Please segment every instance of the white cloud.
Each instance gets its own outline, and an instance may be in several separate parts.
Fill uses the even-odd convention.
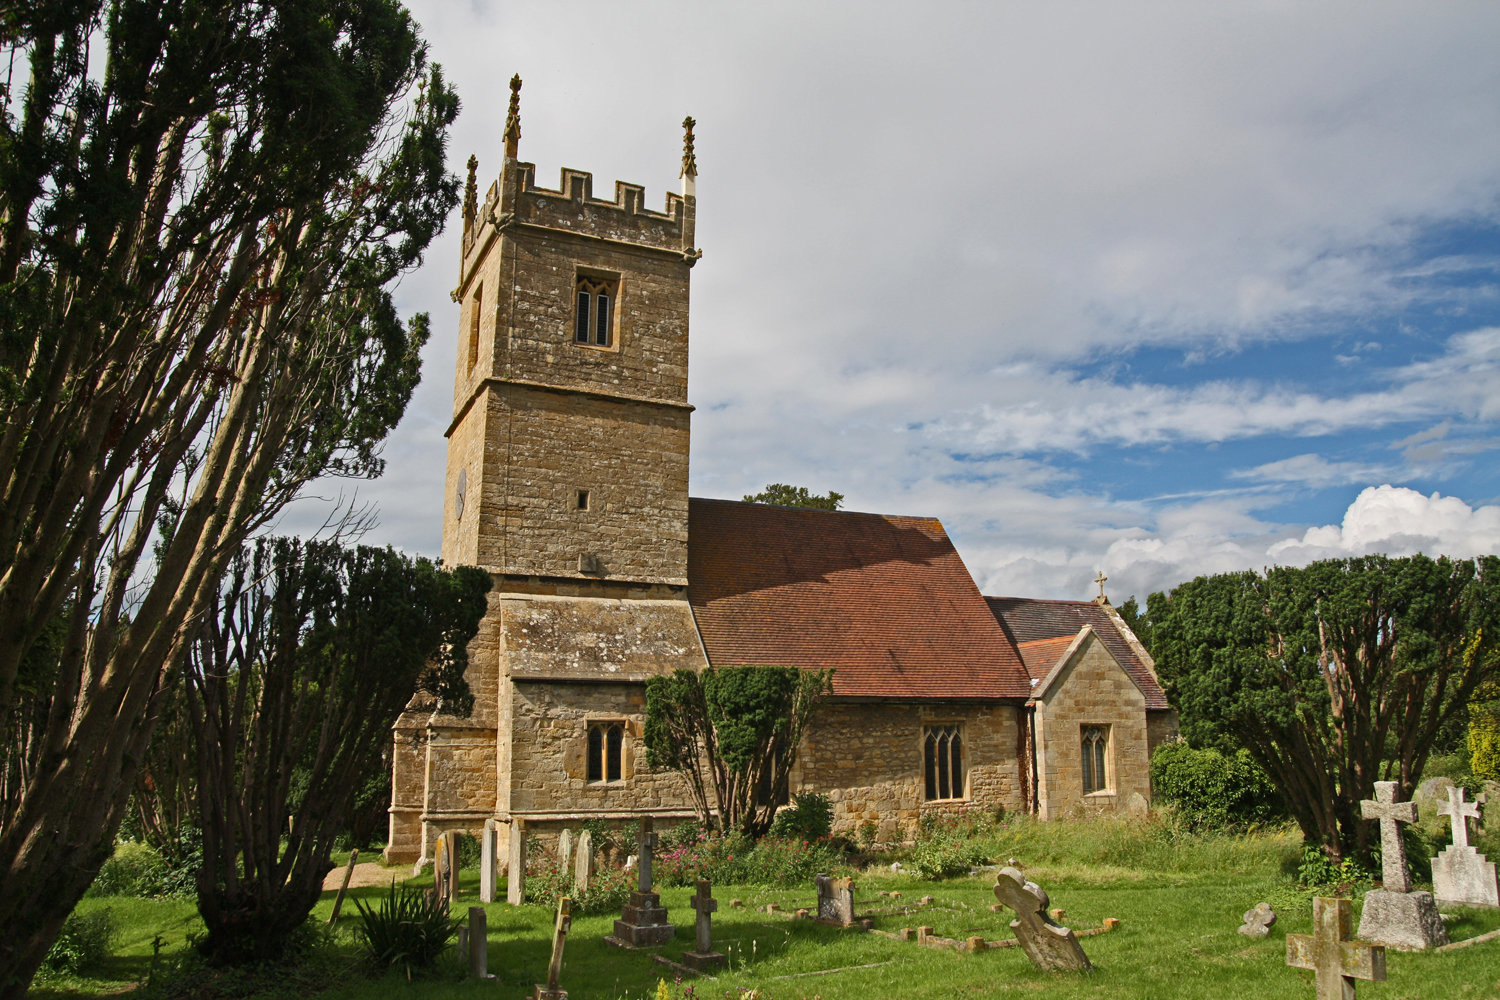
[[[1314,452],[1263,464],[1250,469],[1230,473],[1233,478],[1279,483],[1294,483],[1315,488],[1364,482],[1390,474],[1378,467],[1356,462],[1331,462]]]
[[[1284,564],[1302,564],[1318,559],[1378,553],[1408,555],[1419,552],[1464,558],[1485,554],[1500,554],[1500,505],[1472,508],[1457,498],[1434,493],[1429,497],[1413,490],[1386,485],[1364,489],[1346,511],[1342,524],[1309,528],[1301,539],[1290,539],[1271,545],[1266,553],[1272,561]]]

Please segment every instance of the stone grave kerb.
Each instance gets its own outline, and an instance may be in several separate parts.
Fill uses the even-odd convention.
[[[1355,1000],[1355,980],[1382,981],[1386,979],[1385,947],[1352,940],[1352,903],[1346,900],[1317,896],[1313,901],[1314,935],[1288,934],[1287,939],[1287,966],[1315,971],[1316,1000]]]
[[[1410,891],[1411,885],[1407,870],[1405,849],[1400,825],[1414,823],[1417,819],[1417,805],[1413,802],[1398,802],[1395,798],[1400,784],[1392,781],[1375,782],[1375,800],[1364,800],[1360,802],[1363,819],[1380,821],[1383,873],[1383,889],[1388,892],[1405,893]]]
[[[1092,967],[1073,931],[1052,921],[1047,911],[1050,901],[1045,891],[1029,880],[1017,869],[1008,866],[1001,869],[994,891],[999,902],[1013,910],[1018,916],[1009,926],[1029,958],[1040,968],[1053,971],[1089,971]]]

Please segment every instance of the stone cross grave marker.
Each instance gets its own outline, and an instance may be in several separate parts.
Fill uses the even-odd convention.
[[[651,817],[643,817],[637,837],[638,852],[638,891],[644,894],[653,892],[653,852],[659,840],[653,828],[653,821]]]
[[[683,964],[700,971],[721,967],[727,964],[726,956],[713,950],[712,941],[711,915],[718,909],[718,901],[713,898],[710,883],[705,880],[698,880],[696,894],[690,899],[690,906],[697,911],[695,951],[684,953]]]
[[[1411,892],[1401,826],[1417,820],[1416,803],[1395,801],[1399,785],[1395,781],[1375,782],[1376,799],[1360,802],[1364,819],[1378,819],[1381,827],[1383,870],[1383,889],[1369,891],[1365,896],[1358,936],[1361,940],[1406,951],[1421,951],[1448,943],[1448,938],[1431,892]]]
[[[818,874],[815,878],[817,889],[817,922],[839,926],[851,926],[854,920],[854,882],[848,878],[832,878],[825,874]]]
[[[524,886],[527,849],[526,841],[527,837],[524,821],[513,818],[510,824],[507,875],[507,903],[511,905],[523,905],[525,898]]]
[[[561,833],[558,844],[558,858],[560,866],[564,869],[568,867],[572,859],[573,843],[573,834],[571,828],[565,828]]]
[[[576,851],[574,879],[575,891],[581,894],[588,891],[590,882],[593,857],[593,847],[591,830],[584,830],[580,834]]]
[[[497,882],[497,827],[493,817],[485,820],[481,838],[480,902],[486,904],[495,902]]]
[[[1386,977],[1385,948],[1352,939],[1352,906],[1351,901],[1317,896],[1313,901],[1314,935],[1287,934],[1287,965],[1296,968],[1315,970],[1316,1000],[1355,1000],[1355,980],[1384,981]]]
[[[1480,816],[1479,806],[1487,800],[1482,793],[1476,802],[1464,802],[1465,789],[1456,786],[1448,789],[1449,801],[1438,808],[1439,814],[1448,816],[1451,822],[1453,842],[1432,861],[1434,893],[1440,904],[1500,907],[1500,884],[1497,880],[1496,865],[1469,843],[1467,820],[1472,818],[1478,821]]]
[[[1001,869],[994,891],[998,900],[1018,914],[1009,926],[1030,959],[1040,968],[1051,971],[1088,971],[1092,968],[1072,929],[1054,924],[1047,912],[1050,897],[1037,885],[1027,880],[1019,870],[1008,866]]]
[[[1272,908],[1268,903],[1263,902],[1243,914],[1243,925],[1238,928],[1238,933],[1251,938],[1262,939],[1269,936],[1271,927],[1277,922],[1277,916]]]
[[[565,939],[571,927],[571,906],[569,897],[563,897],[558,900],[551,958],[549,965],[546,984],[536,984],[532,1000],[567,1000],[568,993],[559,987]]]
[[[629,901],[622,909],[622,918],[614,921],[614,933],[603,940],[616,947],[635,948],[663,945],[675,936],[675,928],[667,922],[667,910],[661,906],[659,894],[652,890],[652,856],[657,840],[650,817],[642,817],[637,840],[640,852],[638,860],[638,891],[631,894]]]

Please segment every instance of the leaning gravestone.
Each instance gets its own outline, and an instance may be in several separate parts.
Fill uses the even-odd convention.
[[[1451,820],[1453,843],[1432,861],[1434,894],[1440,904],[1500,907],[1500,887],[1497,883],[1496,865],[1469,845],[1467,819],[1472,818],[1478,821],[1485,797],[1482,793],[1478,802],[1464,802],[1465,791],[1461,786],[1448,789],[1449,801],[1437,811]]]
[[[536,984],[531,1000],[567,1000],[568,993],[560,988],[560,978],[565,940],[571,928],[571,900],[567,897],[563,897],[558,900],[555,922],[551,959],[549,964],[546,984]]]
[[[1314,935],[1289,934],[1286,938],[1288,967],[1315,970],[1316,1000],[1355,1000],[1355,980],[1385,981],[1386,977],[1385,948],[1351,939],[1352,910],[1351,901],[1317,896],[1313,901]]]
[[[712,949],[711,914],[717,910],[718,902],[712,896],[710,882],[701,879],[697,884],[696,893],[689,903],[697,913],[695,950],[683,954],[683,964],[701,972],[725,966],[727,962],[726,956]]]
[[[1047,914],[1049,896],[1037,885],[1027,880],[1019,870],[1008,866],[1001,869],[994,891],[998,900],[1017,913],[1017,919],[1009,923],[1027,956],[1039,967],[1050,971],[1087,971],[1092,968],[1073,931],[1054,923]]]
[[[590,882],[593,858],[592,833],[588,830],[584,830],[580,834],[576,851],[574,879],[575,891],[581,896],[588,891]]]
[[[1268,903],[1263,902],[1243,914],[1243,925],[1238,928],[1238,933],[1251,938],[1262,939],[1269,936],[1271,927],[1276,923],[1277,915]]]
[[[1361,940],[1405,951],[1419,951],[1447,944],[1448,938],[1432,894],[1424,891],[1411,891],[1403,840],[1400,827],[1416,821],[1418,811],[1415,802],[1396,802],[1397,782],[1375,782],[1376,799],[1361,801],[1362,816],[1380,821],[1383,869],[1383,888],[1366,893],[1358,933]]]
[[[642,820],[637,840],[640,852],[638,856],[638,890],[632,893],[628,902],[622,909],[622,918],[614,921],[614,934],[605,938],[605,942],[617,947],[638,948],[663,945],[675,936],[675,927],[666,922],[667,910],[661,906],[659,894],[652,888],[652,858],[657,839],[650,816]]]
[[[818,874],[815,878],[817,889],[817,922],[838,926],[851,926],[854,921],[854,884],[851,878],[832,878],[824,874]]]

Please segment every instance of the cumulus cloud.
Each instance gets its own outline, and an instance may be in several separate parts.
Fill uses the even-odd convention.
[[[1461,558],[1500,553],[1500,506],[1471,507],[1459,499],[1435,493],[1428,497],[1414,490],[1386,485],[1364,489],[1348,509],[1341,524],[1309,528],[1300,539],[1290,539],[1270,545],[1266,553],[1274,563],[1301,564],[1319,559],[1378,553],[1408,555],[1420,552]]]

